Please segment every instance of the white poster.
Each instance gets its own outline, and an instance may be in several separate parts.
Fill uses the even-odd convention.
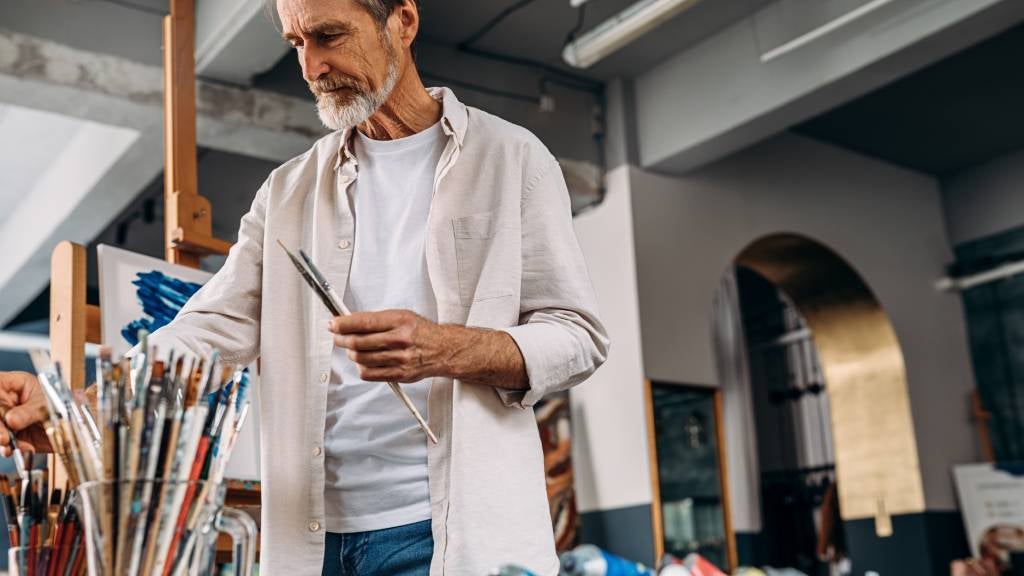
[[[143,328],[152,333],[171,321],[191,295],[212,277],[211,273],[170,263],[166,261],[101,244],[97,249],[98,259],[102,343],[111,346],[115,358],[122,356],[137,343],[136,333]],[[249,368],[252,378],[250,397],[252,402],[247,419],[226,470],[226,477],[232,479],[259,480],[259,385],[255,365]]]
[[[973,464],[953,467],[961,510],[973,557],[993,558],[1004,566],[1008,564],[1010,552],[1024,552],[1024,466],[998,466],[990,464]]]

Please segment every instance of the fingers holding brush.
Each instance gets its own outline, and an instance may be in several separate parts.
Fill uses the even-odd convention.
[[[0,445],[5,456],[10,456],[12,431],[17,437],[19,449],[30,452],[39,451],[50,451],[50,445],[42,423],[48,419],[48,408],[43,391],[35,375],[24,372],[0,372]]]
[[[7,457],[12,457],[12,437],[16,439],[15,443],[19,450],[27,454],[37,452],[53,452],[43,424],[36,423],[19,430],[14,424],[4,425],[0,419],[0,455]],[[19,421],[18,415],[14,415],[14,421]]]
[[[4,420],[16,431],[44,421],[48,418],[48,408],[43,389],[35,375],[25,372],[0,372],[0,409],[5,410]]]

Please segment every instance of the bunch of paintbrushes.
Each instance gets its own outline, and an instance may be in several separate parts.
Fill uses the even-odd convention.
[[[15,560],[21,569],[19,574],[36,576],[65,575],[80,575],[85,573],[85,549],[81,527],[76,510],[72,503],[72,493],[66,490],[56,489],[50,485],[46,471],[30,469],[26,478],[0,476],[0,492],[3,496],[11,548],[16,549]],[[33,458],[30,453],[27,458],[30,467]]]
[[[62,379],[59,366],[51,364],[45,352],[32,352],[33,360],[49,406],[50,421],[45,430],[53,448],[68,470],[69,483],[89,505],[88,535],[98,552],[94,560],[103,564],[94,573],[117,575],[169,575],[182,558],[192,553],[197,529],[217,498],[227,464],[249,409],[249,373],[220,362],[216,351],[209,359],[169,355],[166,361],[157,359],[144,334],[132,357],[115,362],[108,349],[102,349],[96,367],[95,406],[90,405],[83,394],[74,394]]]

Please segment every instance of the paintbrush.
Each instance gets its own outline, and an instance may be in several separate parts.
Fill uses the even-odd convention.
[[[307,284],[311,286],[315,292],[333,316],[351,315],[343,301],[326,278],[319,270],[305,252],[300,249],[299,254],[301,258],[296,257],[278,238],[277,242],[286,253]],[[419,426],[435,445],[438,441],[437,437],[405,392],[397,382],[387,382],[394,394],[400,399],[417,422]]]
[[[143,561],[144,545],[144,536],[148,533],[146,522],[149,516],[149,508],[152,495],[154,474],[158,463],[159,448],[162,443],[166,405],[164,398],[164,388],[169,386],[165,378],[165,371],[162,363],[155,362],[153,368],[153,378],[149,388],[149,395],[144,409],[146,416],[140,449],[140,463],[143,467],[142,476],[146,480],[136,484],[136,493],[133,499],[132,511],[133,515],[129,530],[134,534],[130,552],[128,570],[130,574],[138,573],[139,564]]]
[[[7,429],[9,446],[11,452],[11,456],[14,462],[16,471],[19,477],[24,478],[28,477],[24,455],[18,446],[14,430],[6,423],[7,409],[0,406],[0,419]]]
[[[19,546],[19,531],[17,506],[13,494],[13,489],[10,482],[6,476],[0,476],[0,491],[3,495],[9,538],[11,547],[15,547]]]
[[[96,495],[102,543],[101,570],[119,574],[164,574],[180,559],[191,554],[197,540],[196,524],[210,496],[220,484],[248,407],[246,396],[249,375],[221,363],[215,351],[209,361],[195,357],[160,363],[143,333],[141,349],[134,359],[114,364],[106,352],[97,364],[97,406],[91,411],[62,379],[59,365],[50,363],[49,356],[41,351],[33,355],[50,416],[47,432],[56,451],[67,456],[72,487],[85,480],[107,480]],[[80,545],[83,534],[72,511],[65,510],[60,490],[52,490],[41,471],[32,471],[32,455],[28,453],[27,476],[20,486],[0,481],[0,491],[9,510],[11,541],[28,547],[25,557],[17,559],[29,575],[64,576],[84,572],[84,552]]]

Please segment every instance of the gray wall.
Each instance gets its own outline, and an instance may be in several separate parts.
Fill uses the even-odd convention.
[[[945,215],[951,243],[955,245],[978,239],[1024,225],[1024,150],[1019,150],[958,173],[944,180],[942,186],[945,208]]]
[[[538,102],[527,102],[486,93],[462,84],[444,81],[450,79],[534,98],[539,98],[541,80],[545,75],[532,68],[485,59],[460,52],[449,47],[423,42],[417,49],[417,65],[427,86],[446,85],[452,88],[462,101],[525,127],[537,135],[557,157],[594,163],[599,162],[598,148],[592,138],[593,106],[601,104],[602,97],[552,83],[548,83],[548,92],[555,98],[556,112],[542,112]]]
[[[722,274],[745,245],[767,234],[792,231],[817,239],[843,256],[863,276],[889,314],[903,349],[927,507],[932,510],[956,508],[949,466],[977,459],[975,438],[968,418],[967,399],[973,384],[960,298],[935,291],[932,285],[952,259],[946,233],[938,183],[931,178],[791,134],[784,134],[682,178],[667,178],[632,168],[630,182],[633,204],[644,365],[647,377],[691,384],[716,385],[710,333],[711,301]],[[743,518],[737,518],[737,529],[743,529]],[[638,421],[624,425],[644,426]]]
[[[162,65],[162,18],[159,12],[167,10],[167,1],[142,0],[136,3],[152,8],[153,13],[128,8],[111,3],[98,1],[52,0],[3,0],[0,4],[0,28],[49,39],[75,48],[119,56],[150,65]],[[111,30],[113,22],[117,22],[117,33],[96,33]]]

